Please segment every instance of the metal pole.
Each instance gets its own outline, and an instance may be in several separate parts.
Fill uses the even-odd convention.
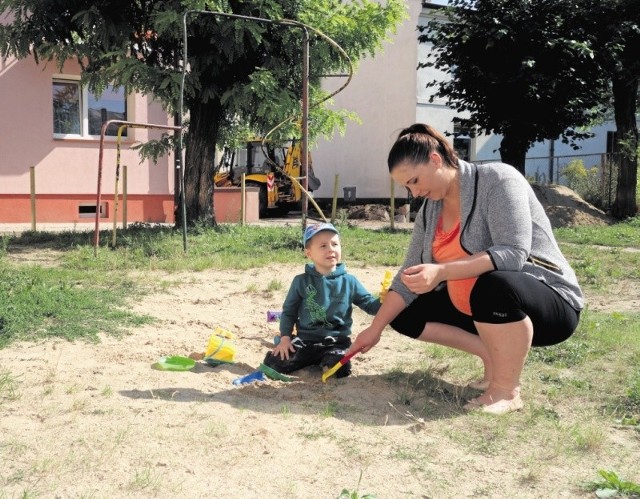
[[[35,232],[36,230],[36,205],[35,182],[35,166],[30,166],[30,182],[31,204],[31,230]]]
[[[123,223],[123,229],[127,229],[128,209],[127,210],[128,204],[127,206],[128,190],[127,185],[128,181],[127,179],[128,173],[128,169],[125,163],[122,167],[122,174],[123,191],[122,195],[123,207],[122,213]]]
[[[244,225],[246,221],[246,194],[245,173],[242,173],[241,178],[241,206],[240,221],[241,225]]]
[[[308,131],[309,103],[309,34],[307,29],[303,27],[303,70],[302,93],[302,159],[301,163],[303,174],[304,190],[305,188],[304,201],[302,207],[302,231],[304,232],[306,228],[306,222],[308,214],[308,191],[309,169],[308,160],[309,156],[308,145],[308,140],[309,136]]]
[[[337,205],[337,200],[339,184],[339,174],[335,175],[334,183],[333,196],[332,203],[331,222],[334,223],[335,221]]]
[[[392,177],[390,177],[390,211],[391,225],[391,229],[394,230],[395,226],[395,194],[394,181]]]

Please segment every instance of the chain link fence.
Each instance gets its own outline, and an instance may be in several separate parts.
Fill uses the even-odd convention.
[[[525,159],[525,174],[530,181],[544,185],[554,183],[564,185],[575,191],[582,199],[605,211],[614,203],[619,163],[619,153],[601,153],[599,154],[582,154],[540,157],[529,157]],[[479,164],[500,161],[499,159],[475,161]]]

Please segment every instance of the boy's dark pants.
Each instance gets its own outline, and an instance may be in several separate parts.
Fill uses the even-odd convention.
[[[264,364],[283,374],[287,374],[305,367],[313,365],[330,368],[334,366],[345,354],[348,349],[351,345],[351,338],[346,337],[327,337],[323,341],[319,342],[302,341],[297,338],[291,341],[297,351],[290,353],[289,359],[283,359],[268,352],[264,360]],[[345,377],[351,375],[351,362],[349,361],[336,372],[335,376],[339,378]]]

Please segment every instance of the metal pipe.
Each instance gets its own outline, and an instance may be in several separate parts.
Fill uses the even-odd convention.
[[[241,211],[240,215],[241,225],[244,225],[246,221],[246,185],[245,180],[246,174],[242,172],[241,179]]]
[[[303,70],[302,93],[302,129],[301,152],[302,154],[301,163],[303,175],[304,196],[302,206],[302,233],[306,228],[306,223],[308,215],[308,202],[309,198],[308,194],[309,166],[308,161],[309,157],[308,144],[309,135],[308,130],[309,104],[309,34],[307,29],[303,27]]]
[[[31,230],[35,232],[36,230],[36,203],[35,180],[35,166],[30,166],[30,194],[31,216]]]
[[[116,171],[115,175],[114,198],[113,223],[112,238],[112,248],[115,248],[116,244],[117,221],[118,203],[118,189],[120,169],[121,153],[121,144],[122,130],[126,128],[126,125],[119,126],[117,131],[116,148]],[[99,206],[95,208],[99,211]]]
[[[331,223],[335,223],[337,204],[337,200],[339,185],[339,174],[336,174],[334,180],[334,185],[332,203],[331,219]]]
[[[391,227],[390,225],[391,230],[394,230],[395,226],[395,190],[394,181],[392,177],[388,177],[390,178],[390,215]]]

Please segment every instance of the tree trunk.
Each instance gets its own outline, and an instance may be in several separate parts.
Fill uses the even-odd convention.
[[[219,101],[210,100],[206,103],[196,102],[189,107],[189,131],[186,142],[185,189],[186,218],[188,226],[192,226],[197,222],[201,222],[207,225],[215,225],[213,194],[213,181],[215,170],[215,147],[219,128],[221,107]]]
[[[520,139],[517,131],[505,131],[499,149],[502,161],[515,167],[521,174],[525,175],[525,157],[529,147],[529,143]]]
[[[638,78],[628,78],[623,79],[621,74],[614,76],[612,85],[614,100],[614,110],[620,154],[615,201],[612,206],[611,211],[612,216],[621,219],[635,216],[637,211],[636,195],[637,185],[638,153],[638,131],[635,113],[638,93]]]

